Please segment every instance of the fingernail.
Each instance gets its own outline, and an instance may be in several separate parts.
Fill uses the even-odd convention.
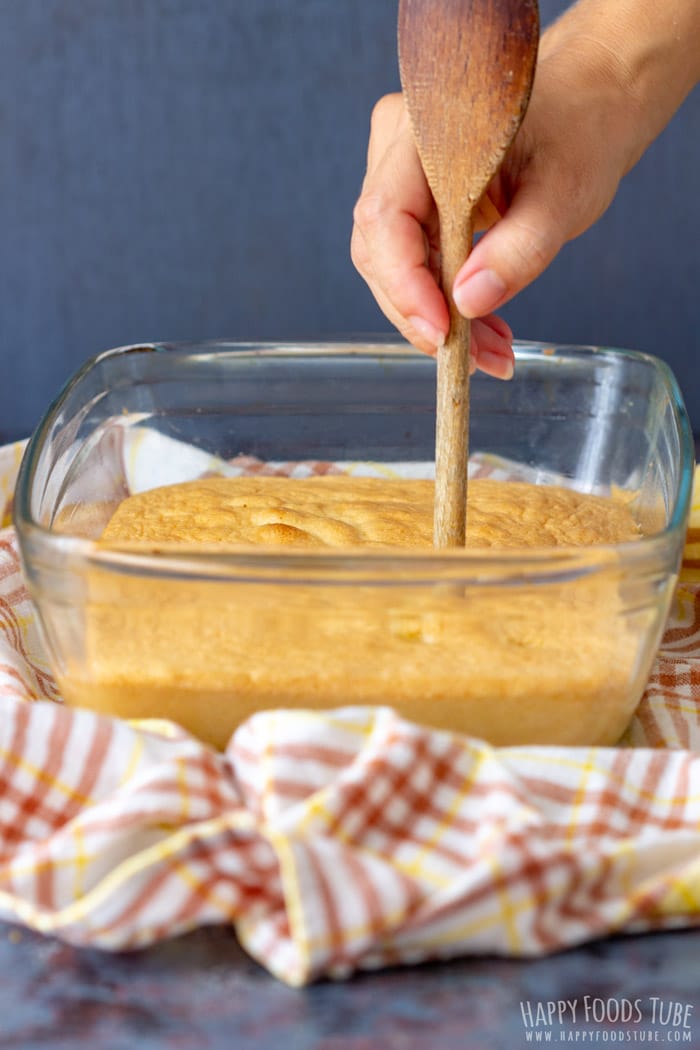
[[[445,341],[445,333],[436,328],[432,323],[419,316],[409,316],[407,320],[420,336],[437,349],[443,346]]]
[[[468,318],[480,317],[496,309],[506,295],[506,286],[504,282],[496,272],[490,269],[485,269],[477,272],[455,287],[453,291],[454,300],[461,314]]]
[[[513,362],[510,357],[485,350],[480,350],[478,357],[478,368],[500,379],[507,380],[512,379],[514,372]]]

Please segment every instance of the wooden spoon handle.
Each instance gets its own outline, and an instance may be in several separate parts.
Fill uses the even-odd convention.
[[[437,404],[435,470],[434,547],[439,548],[464,546],[466,530],[470,357],[471,323],[458,312],[452,298],[452,288],[455,277],[471,250],[473,221],[469,212],[460,226],[455,226],[453,216],[445,216],[446,224],[441,223],[441,284],[450,310],[450,328],[445,345],[437,351]]]

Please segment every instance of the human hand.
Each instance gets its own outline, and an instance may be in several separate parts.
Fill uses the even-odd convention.
[[[448,307],[439,286],[439,224],[437,211],[416,150],[408,116],[400,93],[382,98],[373,111],[366,177],[361,196],[356,206],[351,248],[353,262],[368,284],[384,314],[413,345],[433,356],[444,341],[449,327]],[[472,327],[471,364],[502,378],[510,378],[513,370],[512,331],[502,319],[492,315],[477,319]]]
[[[501,378],[509,378],[513,368],[512,335],[507,325],[492,313],[543,272],[564,244],[590,227],[609,206],[623,177],[670,118],[697,78],[700,6],[696,0],[669,0],[677,23],[669,30],[669,13],[652,0],[582,0],[542,35],[532,98],[520,130],[488,192],[487,224],[493,222],[458,274],[451,292],[461,313],[475,320],[472,327],[472,365]],[[433,355],[448,333],[448,307],[439,286],[439,224],[436,208],[422,170],[402,97],[398,94],[382,98],[373,112],[366,176],[356,208],[351,247],[353,262],[370,287],[381,309],[411,343]]]

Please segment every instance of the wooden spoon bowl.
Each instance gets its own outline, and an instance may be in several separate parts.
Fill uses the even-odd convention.
[[[398,27],[399,59],[402,86],[421,161],[438,209],[441,246],[441,284],[450,309],[450,330],[445,346],[438,350],[438,387],[436,440],[435,547],[465,545],[468,453],[470,323],[456,310],[451,293],[454,280],[472,248],[472,212],[499,168],[525,114],[533,81],[539,33],[538,0],[400,0]]]

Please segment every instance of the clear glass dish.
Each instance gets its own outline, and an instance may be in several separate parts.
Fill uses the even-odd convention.
[[[388,704],[414,720],[478,735],[496,744],[614,744],[624,730],[643,692],[676,584],[690,503],[694,451],[689,424],[676,382],[665,364],[649,356],[615,350],[518,344],[515,378],[509,383],[473,377],[470,448],[477,468],[541,484],[560,483],[590,493],[612,493],[625,498],[646,535],[633,542],[582,548],[412,553],[105,549],[96,542],[116,506],[131,492],[232,469],[230,464],[331,462],[356,473],[395,474],[429,471],[434,453],[435,362],[401,343],[288,345],[217,344],[126,346],[90,360],[51,405],[28,446],[18,483],[15,515],[24,569],[54,671],[65,701],[130,718],[169,717],[220,748],[244,717],[261,708]]]

